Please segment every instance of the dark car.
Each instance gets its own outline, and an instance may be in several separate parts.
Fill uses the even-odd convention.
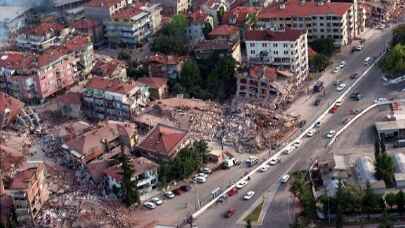
[[[190,191],[192,188],[190,185],[184,185],[180,187],[180,190],[186,192]]]
[[[176,188],[178,189],[174,189],[172,192],[176,195],[178,196],[182,194],[182,192],[180,188]]]
[[[303,128],[305,125],[306,124],[306,120],[301,120],[298,124],[299,128]]]
[[[238,193],[238,191],[235,187],[233,188],[229,191],[228,191],[227,195],[230,197]]]
[[[319,106],[321,103],[321,99],[319,98],[315,100],[314,104],[315,106]]]
[[[229,218],[233,216],[235,213],[235,209],[233,208],[231,208],[227,210],[224,215],[225,218]]]
[[[350,98],[353,100],[358,101],[360,101],[362,97],[363,96],[359,93],[357,92],[352,94],[351,94]]]
[[[356,79],[357,78],[359,74],[357,73],[355,73],[351,75],[350,78],[352,79]]]

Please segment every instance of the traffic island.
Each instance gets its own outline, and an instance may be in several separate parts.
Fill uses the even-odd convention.
[[[243,219],[244,222],[248,222],[249,221],[253,224],[257,224],[262,210],[263,209],[264,201],[261,201],[251,213]]]

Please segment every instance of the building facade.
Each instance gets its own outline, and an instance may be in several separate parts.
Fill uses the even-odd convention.
[[[257,17],[257,25],[262,28],[277,30],[289,28],[294,29],[306,29],[308,32],[308,40],[311,41],[324,38],[330,38],[334,40],[335,46],[339,47],[350,44],[354,39],[358,38],[364,27],[359,27],[365,25],[364,15],[357,12],[358,10],[357,4],[345,2],[332,2],[325,0],[312,1],[298,0],[293,0],[286,3],[282,2],[273,5],[263,9],[259,13]]]
[[[34,227],[34,218],[37,216],[43,205],[48,199],[49,194],[48,191],[46,179],[46,170],[45,165],[41,162],[27,162],[27,167],[21,170],[17,171],[17,174],[13,178],[10,184],[6,189],[6,193],[7,193],[12,197],[15,210],[17,217],[17,221],[19,224],[23,224],[29,227]]]
[[[83,109],[87,117],[94,119],[98,119],[102,120],[106,119],[115,120],[131,120],[134,114],[138,113],[145,107],[149,100],[149,94],[148,87],[142,84],[136,83],[134,81],[124,82],[117,80],[112,80],[94,77],[86,85],[82,95],[82,101]]]
[[[246,53],[247,59],[249,63],[266,64],[276,67],[280,70],[284,70],[293,74],[297,85],[307,78],[309,72],[308,59],[308,49],[307,32],[304,30],[285,29],[284,31],[258,30],[253,30],[245,32]]]

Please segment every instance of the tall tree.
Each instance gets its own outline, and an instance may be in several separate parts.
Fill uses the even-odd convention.
[[[397,193],[396,198],[396,204],[400,213],[403,213],[405,208],[405,193],[401,190]]]
[[[336,210],[336,228],[343,228],[343,208],[344,204],[343,200],[344,200],[343,184],[341,180],[339,180],[336,195],[336,201],[337,205]]]
[[[189,60],[185,62],[183,66],[180,74],[179,81],[182,86],[187,89],[192,88],[198,86],[200,86],[201,82],[200,70],[199,70],[198,66],[194,61],[190,60]]]
[[[385,55],[380,64],[380,65],[385,73],[386,72],[388,77],[393,78],[400,76],[402,76],[405,72],[405,44],[398,43]]]
[[[374,147],[375,153],[375,158],[377,158],[380,154],[380,142],[377,138],[375,141]]]
[[[309,44],[311,48],[315,50],[316,52],[324,55],[330,57],[335,52],[336,48],[334,44],[334,40],[330,38],[327,38],[323,39],[318,39],[313,41]]]
[[[388,214],[386,209],[384,209],[383,213],[383,217],[382,221],[379,225],[378,228],[392,228],[394,227],[390,217],[389,214]]]
[[[375,167],[376,170],[375,175],[377,179],[383,179],[385,183],[388,187],[392,187],[394,184],[394,180],[395,166],[394,161],[392,157],[385,153],[382,154],[377,157],[376,158]]]
[[[379,204],[378,200],[378,196],[374,193],[370,186],[370,184],[367,184],[364,196],[362,200],[362,207],[365,213],[367,214],[368,218],[370,218],[370,214],[377,208]]]
[[[395,204],[396,206],[397,202],[397,195],[394,193],[390,192],[390,193],[385,194],[384,198],[387,205],[392,209]]]
[[[119,156],[119,160],[121,164],[122,186],[121,185],[122,189],[123,200],[124,202],[128,207],[135,203],[139,203],[140,202],[139,195],[137,188],[137,181],[132,180],[133,178],[134,171],[129,159],[127,155],[123,154]]]

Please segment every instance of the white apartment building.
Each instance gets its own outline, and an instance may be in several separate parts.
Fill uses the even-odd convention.
[[[156,14],[160,14],[160,8],[158,5],[146,6],[140,6],[132,5],[120,10],[120,11],[114,13],[111,21],[104,21],[105,29],[105,35],[111,43],[125,43],[129,45],[134,45],[142,41],[151,35],[159,28],[160,24],[160,16],[156,18]]]
[[[279,3],[263,9],[257,16],[258,20],[257,25],[262,28],[272,29],[275,30],[287,28],[298,29],[307,29],[308,33],[308,40],[312,41],[316,39],[327,38],[331,38],[335,41],[335,45],[339,47],[344,46],[352,42],[353,39],[357,38],[364,29],[365,21],[364,15],[362,13],[358,13],[357,0],[356,4],[345,2],[331,2],[327,0],[308,1],[302,0],[292,0],[285,3]]]
[[[304,30],[285,29],[284,31],[259,30],[253,31],[248,31],[245,33],[246,53],[247,59],[249,63],[269,64],[281,71],[287,71],[295,76],[295,81],[297,85],[307,78],[309,70],[308,63],[308,49],[307,32]]]

